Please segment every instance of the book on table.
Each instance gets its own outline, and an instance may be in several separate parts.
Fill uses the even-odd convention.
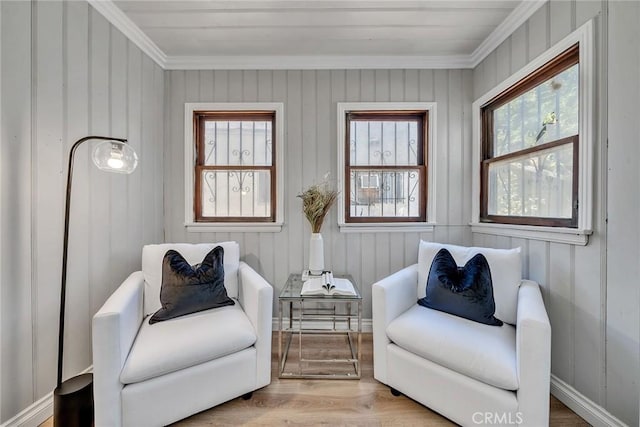
[[[331,295],[356,296],[356,293],[352,283],[348,279],[338,278],[334,278],[332,272],[326,272],[319,277],[307,279],[302,285],[301,296],[324,295],[330,296]]]

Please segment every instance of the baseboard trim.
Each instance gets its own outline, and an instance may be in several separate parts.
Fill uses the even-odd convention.
[[[37,427],[53,415],[53,395],[51,391],[45,396],[31,405],[3,424],[2,427]]]
[[[595,427],[628,427],[627,425],[608,412],[606,409],[595,403],[583,395],[570,385],[552,374],[551,377],[551,394],[582,418]]]
[[[326,329],[327,322],[311,321],[305,321],[305,325],[306,325],[311,329]],[[362,333],[372,333],[372,319],[362,319]],[[279,322],[278,318],[272,318],[272,331],[279,331]],[[288,318],[284,318],[282,322],[286,324],[288,322]]]
[[[53,391],[23,410],[15,416],[4,423],[0,425],[0,427],[37,427],[53,415]],[[81,374],[92,372],[92,365],[80,373]]]

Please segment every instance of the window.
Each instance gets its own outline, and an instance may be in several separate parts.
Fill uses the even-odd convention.
[[[595,87],[596,75],[593,24],[590,20],[474,102],[472,106],[473,168],[472,232],[581,245],[586,245],[592,230],[594,206],[594,148],[596,144]]]
[[[578,132],[579,114],[579,45],[575,45],[558,56],[484,105],[481,112],[482,116],[481,221],[516,224],[577,227],[578,219],[578,164],[579,136]]]
[[[186,132],[187,144],[191,149],[186,159],[193,159],[188,171],[192,178],[189,183],[191,200],[187,205],[192,211],[187,213],[187,227],[200,225],[213,226],[224,226],[225,230],[230,230],[229,225],[244,231],[248,225],[257,225],[260,230],[278,223],[281,217],[278,201],[279,172],[281,165],[277,121],[279,114],[277,110],[260,108],[259,104],[216,105],[212,104],[187,104],[185,120],[189,119],[191,132]]]
[[[342,189],[338,207],[341,230],[358,229],[389,231],[395,226],[408,232],[409,228],[427,224],[430,195],[427,187],[430,179],[428,165],[432,117],[435,112],[435,104],[429,103],[414,104],[410,103],[356,103],[352,104],[340,103],[338,107],[340,152],[339,167]]]

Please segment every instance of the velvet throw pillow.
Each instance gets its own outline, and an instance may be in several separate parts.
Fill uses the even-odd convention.
[[[223,263],[224,251],[221,246],[217,246],[208,253],[200,264],[192,266],[187,262],[181,254],[174,250],[167,251],[163,258],[162,271],[162,279],[160,297],[162,307],[153,314],[149,320],[150,324],[209,309],[230,305],[234,305],[234,301],[228,297],[224,284],[224,270]]]
[[[418,300],[420,305],[488,325],[500,326],[504,323],[495,317],[495,305],[490,268],[486,259],[482,254],[478,254],[471,258],[463,267],[459,267],[450,252],[443,248],[434,257],[427,280],[425,297]]]

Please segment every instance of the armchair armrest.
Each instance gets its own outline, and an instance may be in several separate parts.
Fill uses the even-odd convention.
[[[240,262],[238,273],[239,275],[239,299],[240,303],[251,322],[256,332],[257,338],[255,345],[257,353],[257,382],[256,387],[266,386],[271,380],[271,354],[272,332],[273,292],[272,286],[261,276],[245,262]]]
[[[141,271],[131,274],[109,298],[98,312],[93,316],[92,336],[95,413],[95,426],[118,426],[122,425],[121,414],[121,392],[123,385],[120,381],[120,374],[144,317],[143,310],[144,277]]]
[[[374,356],[374,377],[379,381],[386,383],[387,374],[386,359],[386,347],[390,342],[386,334],[386,328],[392,321],[416,303],[417,295],[418,265],[414,264],[399,271],[383,279],[372,285],[372,312]]]
[[[518,402],[524,425],[539,426],[548,425],[549,415],[549,402],[551,355],[551,327],[538,284],[528,280],[523,280],[519,288],[517,313],[516,336],[517,368],[519,381]]]

